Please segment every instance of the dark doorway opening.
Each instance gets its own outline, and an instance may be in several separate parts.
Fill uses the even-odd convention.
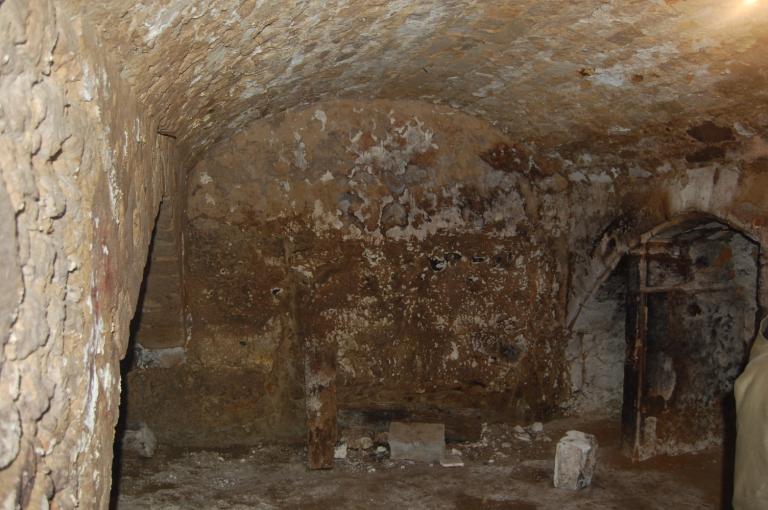
[[[733,383],[745,365],[758,318],[758,295],[759,245],[732,227],[708,217],[695,217],[678,223],[654,233],[626,256],[627,285],[626,318],[626,356],[622,413],[622,440],[625,451],[637,462],[659,455],[676,455],[723,446],[722,507],[730,508],[735,438],[735,410],[733,398]]]
[[[760,245],[756,241],[720,219],[704,214],[691,214],[661,225],[641,237],[631,250],[616,259],[615,265],[581,308],[574,322],[569,353],[575,412],[584,415],[604,414],[621,417],[621,440],[623,453],[635,462],[657,459],[645,465],[652,466],[673,462],[672,457],[701,453],[711,460],[721,455],[720,509],[731,508],[736,423],[732,384],[744,368],[759,319],[758,291],[759,287]]]

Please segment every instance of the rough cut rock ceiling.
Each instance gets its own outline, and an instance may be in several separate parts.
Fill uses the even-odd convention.
[[[334,98],[416,99],[441,103],[487,119],[523,142],[567,154],[567,147],[580,147],[608,154],[614,148],[636,144],[640,149],[656,150],[678,136],[685,140],[688,127],[711,117],[745,132],[768,126],[768,50],[768,5],[757,0],[518,1],[514,2],[460,0],[194,0],[111,0],[100,2],[77,0],[71,3],[85,15],[97,38],[159,122],[160,131],[175,136],[183,153],[193,161],[213,143],[226,138],[249,122],[299,105]]]

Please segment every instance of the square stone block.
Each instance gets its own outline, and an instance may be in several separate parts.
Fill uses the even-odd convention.
[[[391,459],[403,459],[427,462],[439,462],[443,456],[445,448],[445,426],[441,423],[413,423],[391,422],[388,436]]]
[[[554,474],[554,487],[572,490],[579,490],[590,485],[596,465],[597,443],[595,436],[578,431],[568,431],[564,437],[558,442],[556,452]]]

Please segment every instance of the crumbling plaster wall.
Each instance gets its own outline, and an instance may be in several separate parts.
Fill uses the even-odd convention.
[[[760,240],[766,215],[759,190],[765,186],[768,160],[759,145],[766,126],[755,122],[749,130],[703,120],[688,129],[715,124],[721,136],[699,139],[685,132],[660,152],[644,155],[636,145],[625,148],[637,156],[626,160],[611,154],[539,151],[534,144],[517,142],[484,121],[447,108],[414,101],[324,102],[259,121],[218,147],[189,174],[186,228],[186,290],[190,332],[185,367],[135,373],[135,404],[168,442],[250,442],[263,438],[302,439],[304,417],[302,351],[308,347],[336,350],[340,409],[420,410],[441,409],[445,413],[482,409],[485,419],[542,416],[564,409],[615,414],[618,410],[622,371],[600,364],[599,356],[623,350],[622,332],[612,331],[616,346],[596,321],[573,328],[576,318],[624,253],[652,228],[692,211],[712,213]],[[155,411],[163,394],[195,392],[164,414]],[[593,369],[588,382],[573,376],[579,360],[587,360]],[[704,147],[723,148],[702,162],[690,157]],[[173,418],[182,407],[191,419],[181,429]]]
[[[87,26],[70,17],[62,5],[46,0],[5,0],[0,5],[0,273],[0,508],[106,508],[111,480],[111,451],[120,393],[119,359],[124,353],[155,213],[162,194],[179,186],[173,144],[159,135],[115,70],[96,52]]]
[[[444,107],[415,102],[347,102],[341,101],[288,113],[251,126],[196,166],[188,180],[185,281],[191,332],[185,366],[136,372],[131,377],[133,404],[144,408],[146,419],[164,439],[179,442],[250,442],[264,437],[291,440],[304,438],[304,348],[336,349],[340,407],[357,409],[497,409],[499,416],[541,416],[561,399],[563,367],[558,365],[564,293],[553,277],[566,271],[565,244],[556,241],[567,218],[548,200],[564,179],[532,165],[527,153],[487,123]],[[198,390],[158,413],[163,395],[183,393],[180,387]],[[188,419],[181,425],[173,418],[183,408]]]
[[[156,395],[140,405],[168,441],[209,443],[248,442],[262,438],[301,439],[304,419],[302,350],[317,345],[336,350],[341,409],[486,409],[499,418],[539,416],[565,410],[615,413],[622,372],[601,366],[599,353],[623,350],[623,337],[615,330],[611,341],[593,324],[574,332],[573,321],[624,253],[652,228],[692,211],[714,214],[760,240],[766,215],[760,196],[768,162],[760,141],[766,125],[755,123],[748,129],[718,124],[721,139],[700,140],[686,132],[664,150],[644,157],[635,145],[626,147],[638,157],[539,151],[532,144],[519,144],[483,121],[443,107],[416,102],[388,101],[342,101],[313,105],[252,124],[197,165],[189,177],[186,234],[186,289],[190,331],[186,367],[135,373],[137,399]],[[155,412],[164,393],[182,394],[194,388],[203,390],[178,404],[192,418],[178,431],[173,408],[164,416]],[[592,362],[592,383],[570,377],[579,367],[577,359]],[[690,161],[702,146],[723,148],[708,160]]]
[[[763,121],[752,129],[744,130],[707,120],[691,126],[688,135],[691,146],[677,153],[654,154],[649,161],[602,162],[600,167],[589,171],[584,167],[570,170],[571,180],[590,182],[590,186],[577,185],[573,189],[571,206],[573,221],[571,228],[571,266],[566,326],[574,331],[569,344],[569,358],[583,369],[585,364],[578,362],[593,351],[605,350],[605,338],[587,335],[585,343],[584,331],[589,332],[589,319],[595,300],[625,254],[662,231],[693,215],[706,214],[731,226],[760,245],[759,274],[764,275],[767,267],[764,252],[768,242],[768,232],[765,227],[768,212],[761,194],[768,182],[768,151],[762,141],[767,131],[765,117]],[[604,401],[594,387],[581,386],[581,379],[575,376],[573,388],[577,398],[568,404],[573,411],[605,412]],[[720,127],[720,139],[697,140],[694,136],[697,126]],[[761,275],[756,298],[761,311],[768,310],[768,286]],[[699,153],[702,146],[724,148],[721,154],[702,161],[690,157]]]
[[[686,292],[656,292],[647,296],[648,325],[645,340],[645,380],[646,393],[643,398],[643,423],[641,427],[639,457],[695,451],[723,443],[724,433],[734,426],[733,384],[745,365],[759,318],[757,314],[757,245],[744,236],[717,223],[703,222],[697,229],[668,236],[674,243],[672,250],[659,249],[657,255],[648,257],[647,286],[656,288],[687,287],[699,290]]]

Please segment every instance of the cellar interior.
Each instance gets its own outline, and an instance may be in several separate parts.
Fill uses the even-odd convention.
[[[0,0],[0,485],[0,508],[232,509],[333,508],[575,509],[580,508],[731,508],[736,420],[732,387],[745,366],[768,300],[765,272],[768,169],[768,6],[761,0],[522,2],[455,1],[167,0],[163,2]],[[574,429],[595,437],[596,471],[578,492],[552,486],[559,439]],[[445,456],[429,460],[401,456],[398,433],[423,423],[444,433]]]

